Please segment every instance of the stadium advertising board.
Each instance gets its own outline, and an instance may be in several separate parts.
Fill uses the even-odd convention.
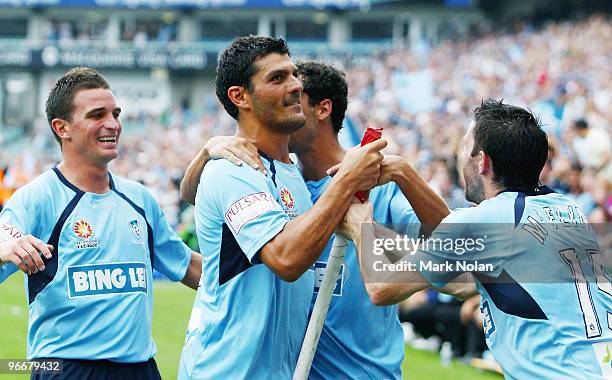
[[[320,8],[351,8],[369,6],[370,0],[0,0],[0,7],[32,8],[57,7],[94,8],[146,8],[150,9],[171,8],[204,9],[219,8]]]
[[[183,48],[174,50],[168,49],[139,49],[131,47],[113,48],[115,49],[88,47],[75,47],[67,48],[52,46],[48,46],[41,49],[16,48],[7,49],[0,52],[0,67],[24,67],[35,69],[62,67],[87,66],[96,68],[115,69],[140,69],[163,68],[177,70],[192,70],[215,69],[217,52],[208,52],[201,49],[189,48]]]

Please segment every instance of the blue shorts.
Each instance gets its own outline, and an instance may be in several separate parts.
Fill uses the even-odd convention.
[[[152,358],[146,362],[136,363],[120,363],[107,360],[89,360],[63,359],[63,369],[61,374],[48,374],[32,373],[30,379],[35,380],[83,380],[81,379],[93,380],[162,380],[155,360]]]

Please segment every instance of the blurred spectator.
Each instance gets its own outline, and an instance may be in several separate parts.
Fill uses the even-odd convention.
[[[581,165],[586,168],[591,168],[597,170],[604,169],[610,162],[612,155],[612,143],[610,134],[604,128],[589,128],[587,121],[583,119],[578,119],[573,124],[573,130],[575,134],[572,139],[571,144],[576,153],[578,159]]]
[[[370,56],[351,56],[333,62],[346,71],[349,84],[349,105],[346,116],[356,127],[356,136],[368,125],[383,127],[389,146],[386,153],[402,155],[413,164],[428,183],[439,191],[452,208],[467,206],[462,193],[461,173],[455,171],[458,147],[472,117],[472,111],[485,97],[504,98],[506,102],[533,108],[550,130],[551,153],[541,176],[541,182],[573,195],[592,221],[610,220],[612,216],[612,159],[610,136],[612,132],[612,78],[608,57],[612,54],[612,23],[601,16],[593,16],[583,21],[550,23],[538,30],[526,24],[518,24],[511,33],[493,33],[471,40],[446,41],[415,54],[410,50],[395,50]],[[190,160],[211,135],[234,134],[234,121],[225,114],[210,89],[211,95],[190,107],[188,103],[168,110],[159,119],[145,114],[125,120],[120,149],[129,152],[113,163],[112,171],[144,183],[152,189],[170,219],[178,226],[181,222],[179,197],[176,184]],[[32,150],[23,151],[5,159],[10,163],[7,173],[24,172],[29,179],[53,163],[57,148],[50,138],[40,137],[48,128],[35,128],[39,137],[28,137],[28,141],[36,141],[38,156],[31,158],[28,171],[20,168]],[[132,20],[122,23],[122,40],[145,41],[175,39],[176,19],[153,22]],[[77,24],[54,23],[50,39],[75,39],[75,33],[80,34]],[[579,160],[582,169],[572,163]],[[43,151],[50,146],[53,154]]]
[[[399,312],[399,321],[410,323],[417,334],[424,338],[428,338],[432,336],[438,336],[442,341],[451,342],[453,357],[480,357],[486,346],[484,335],[482,331],[482,319],[474,318],[478,309],[479,296],[464,302],[458,300],[450,296],[436,292],[432,290],[425,291],[426,297],[421,297],[422,301],[417,303],[412,303],[408,306],[402,305]]]

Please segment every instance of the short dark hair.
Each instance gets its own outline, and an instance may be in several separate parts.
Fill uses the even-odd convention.
[[[303,80],[303,90],[309,97],[309,105],[313,106],[326,99],[330,99],[332,103],[332,108],[331,119],[333,128],[336,133],[341,129],[347,107],[348,85],[343,72],[329,65],[318,62],[309,61],[297,63],[298,71]]]
[[[480,106],[475,109],[474,114],[475,125],[473,130],[474,146],[471,155],[475,157],[481,149],[491,158],[494,175],[493,180],[506,188],[531,189],[537,187],[540,173],[546,162],[548,153],[548,142],[546,134],[542,129],[540,121],[528,110],[491,99],[487,99],[482,102]]]
[[[588,129],[588,124],[586,120],[584,119],[579,119],[574,121],[574,127],[577,129]]]
[[[229,98],[227,94],[228,89],[232,86],[241,86],[252,92],[252,87],[251,78],[257,72],[258,68],[256,61],[272,53],[285,54],[290,55],[286,42],[281,38],[275,38],[260,36],[250,35],[237,38],[221,53],[217,67],[216,72],[215,84],[216,92],[218,98],[229,115],[238,121],[238,109],[235,105]]]
[[[75,97],[78,92],[85,89],[111,89],[105,78],[94,69],[86,67],[77,67],[70,70],[58,80],[50,92],[46,102],[46,113],[49,124],[51,127],[52,120],[56,118],[71,121],[71,116],[74,104],[73,103]],[[61,140],[52,129],[53,135],[61,146]]]

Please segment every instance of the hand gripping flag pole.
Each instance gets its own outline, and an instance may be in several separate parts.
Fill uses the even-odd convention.
[[[306,332],[295,371],[293,376],[293,380],[306,380],[308,377],[331,300],[332,294],[336,284],[340,268],[342,264],[348,243],[345,237],[340,234],[336,234],[328,260],[322,282],[320,286],[311,317]],[[361,146],[365,145],[380,138],[382,134],[382,128],[367,128],[366,132],[361,142]],[[365,202],[366,196],[364,192],[359,192],[355,195],[361,202]]]

